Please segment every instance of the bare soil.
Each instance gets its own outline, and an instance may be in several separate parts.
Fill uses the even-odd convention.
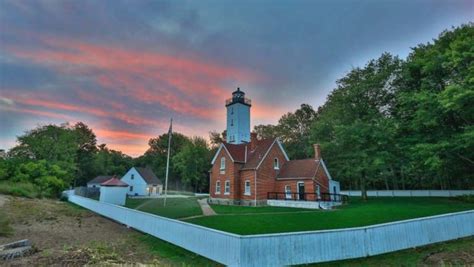
[[[29,199],[0,196],[0,204],[4,204],[2,208],[7,216],[14,231],[12,235],[5,237],[0,237],[0,244],[3,244],[23,239],[29,239],[35,249],[35,253],[29,256],[5,262],[0,262],[0,265],[15,266],[81,266],[85,264],[137,264],[141,263],[148,264],[169,265],[149,253],[147,248],[135,237],[141,234],[86,210],[65,202],[45,199]]]

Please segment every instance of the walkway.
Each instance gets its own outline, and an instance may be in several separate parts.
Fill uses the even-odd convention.
[[[199,199],[198,202],[201,207],[204,216],[208,216],[217,215],[215,211],[210,207],[207,201],[207,198],[203,198],[205,199]]]

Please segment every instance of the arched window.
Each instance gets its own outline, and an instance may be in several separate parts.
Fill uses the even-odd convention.
[[[279,168],[279,163],[278,158],[274,158],[274,161],[273,166],[275,170],[278,170]]]
[[[220,163],[220,170],[223,171],[225,170],[225,157],[222,157]]]

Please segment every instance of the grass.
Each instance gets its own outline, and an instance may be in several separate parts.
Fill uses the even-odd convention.
[[[13,230],[11,226],[10,227],[10,222],[7,217],[5,213],[5,212],[0,210],[0,237],[3,236],[8,236],[12,234]]]
[[[138,210],[154,214],[161,216],[175,219],[189,217],[193,216],[202,215],[202,211],[198,203],[197,204],[197,199],[193,197],[187,198],[168,198],[166,206],[167,207],[163,206],[163,199],[138,199],[128,198],[125,207],[136,209],[138,206]]]
[[[461,239],[414,248],[391,253],[364,258],[316,264],[306,265],[304,266],[336,267],[339,266],[372,266],[376,267],[381,266],[437,266],[467,266],[473,263],[474,259],[474,237],[470,237]]]
[[[157,257],[175,265],[184,266],[220,266],[219,264],[197,254],[191,252],[182,248],[162,240],[146,234],[137,234],[136,238],[145,246],[150,253]]]
[[[474,209],[474,204],[448,198],[411,198],[403,197],[391,198],[370,198],[367,202],[352,197],[350,203],[335,210],[329,211],[316,210],[311,212],[304,210],[304,212],[275,212],[264,214],[270,210],[274,211],[274,208],[269,208],[214,206],[220,215],[190,219],[185,221],[192,223],[228,232],[245,235],[255,234],[288,232],[333,229],[364,226],[395,221],[410,219],[466,210]]]
[[[315,211],[311,209],[290,208],[288,207],[274,207],[270,206],[250,207],[244,206],[224,205],[211,205],[212,209],[218,214],[248,214],[271,213],[281,213],[309,211]]]
[[[3,181],[4,182],[0,182],[0,194],[1,194],[24,197],[29,198],[36,198],[41,196],[41,192],[39,190],[34,184],[30,183],[23,182],[19,182]]]

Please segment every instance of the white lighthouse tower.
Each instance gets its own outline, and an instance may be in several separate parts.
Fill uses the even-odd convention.
[[[245,97],[245,93],[238,88],[232,94],[232,98],[226,100],[227,116],[227,128],[226,139],[227,143],[235,144],[239,144],[247,142],[250,142],[250,116],[251,100]]]

